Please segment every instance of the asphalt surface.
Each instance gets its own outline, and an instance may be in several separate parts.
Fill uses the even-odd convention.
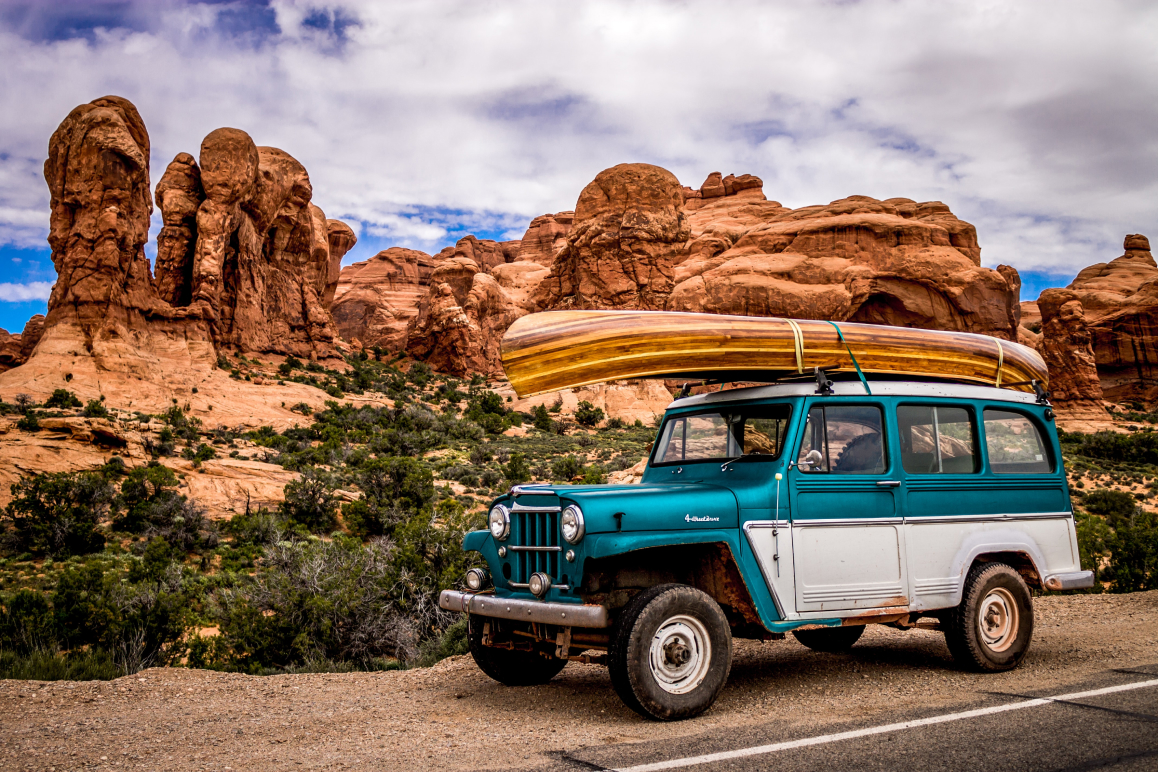
[[[899,705],[893,714],[877,716],[874,721],[846,723],[838,720],[806,733],[784,731],[773,714],[765,725],[663,741],[591,748],[556,756],[556,761],[540,769],[558,772],[585,770],[622,770],[626,772],[658,772],[663,769],[709,772],[774,769],[780,772],[802,772],[838,770],[896,770],[900,772],[954,770],[1079,772],[1087,770],[1158,771],[1158,662],[1152,665],[1106,672],[1061,686],[1019,694],[994,692],[965,695],[957,707],[933,711]],[[1037,698],[1048,702],[977,716],[953,717],[956,713],[1029,703]],[[1066,696],[1130,685],[1139,686],[1110,693],[1057,700]],[[889,725],[944,717],[941,723],[893,728]],[[805,739],[816,744],[778,750],[775,746]],[[874,733],[848,739],[830,738],[834,734],[867,731]],[[734,751],[747,751],[752,755],[730,756]]]

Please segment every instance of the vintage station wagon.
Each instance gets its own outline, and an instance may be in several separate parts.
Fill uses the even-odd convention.
[[[506,685],[544,684],[572,660],[607,663],[614,687],[625,703],[645,716],[670,720],[693,716],[709,708],[724,686],[730,668],[733,637],[772,639],[790,633],[814,651],[843,652],[855,644],[867,624],[943,630],[952,655],[964,666],[985,672],[1016,668],[1029,649],[1033,628],[1031,591],[1090,588],[1094,575],[1080,568],[1074,520],[1051,408],[1044,394],[941,382],[831,382],[819,372],[817,381],[742,388],[679,398],[666,411],[640,485],[518,485],[492,504],[488,530],[468,534],[463,547],[480,552],[489,568],[469,572],[465,592],[444,591],[441,607],[470,613],[470,649],[481,670]]]

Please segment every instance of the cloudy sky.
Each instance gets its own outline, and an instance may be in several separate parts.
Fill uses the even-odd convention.
[[[517,239],[533,215],[573,208],[579,190],[601,170],[618,162],[643,161],[665,166],[694,188],[712,171],[757,174],[768,197],[794,208],[856,194],[943,201],[978,228],[984,264],[1010,263],[1024,273],[1027,296],[1068,281],[1080,267],[1118,256],[1125,233],[1158,234],[1158,6],[1149,2],[926,0],[600,2],[275,0],[267,2],[182,2],[175,0],[0,2],[0,326],[19,331],[28,315],[42,310],[55,274],[47,251],[48,195],[41,171],[50,134],[74,106],[110,93],[135,102],[153,138],[153,184],[176,152],[196,152],[204,135],[221,125],[243,128],[260,144],[280,147],[305,163],[320,207],[354,226],[361,240],[346,262],[361,260],[394,243],[434,251],[467,234]]]

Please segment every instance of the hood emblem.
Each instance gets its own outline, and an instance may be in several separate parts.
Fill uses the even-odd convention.
[[[719,517],[701,516],[693,516],[687,513],[684,518],[685,522],[719,522],[720,518]]]

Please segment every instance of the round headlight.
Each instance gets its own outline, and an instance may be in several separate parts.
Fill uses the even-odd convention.
[[[567,543],[576,544],[582,539],[585,534],[585,526],[583,514],[579,508],[573,504],[564,509],[561,515],[560,524],[562,534]]]
[[[532,574],[528,581],[528,588],[531,593],[537,597],[541,598],[545,596],[551,587],[551,578],[545,573],[537,572]]]
[[[485,569],[477,568],[471,568],[466,574],[465,579],[465,583],[468,589],[476,592],[484,588],[488,584],[489,574]]]
[[[488,525],[491,535],[497,540],[503,540],[507,538],[510,532],[510,524],[509,511],[504,505],[496,505],[490,510],[488,521]]]

